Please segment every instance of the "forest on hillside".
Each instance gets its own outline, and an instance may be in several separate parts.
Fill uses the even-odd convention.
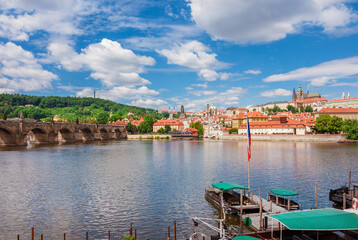
[[[103,99],[98,98],[84,97],[83,98],[77,97],[42,96],[37,96],[14,94],[0,94],[0,115],[6,115],[7,118],[19,118],[21,113],[26,118],[40,120],[47,119],[51,119],[56,115],[63,119],[65,119],[69,122],[75,122],[77,118],[80,122],[95,123],[99,121],[104,122],[109,120],[114,121],[128,117],[128,113],[132,113],[133,119],[138,119],[142,116],[150,115],[156,119],[166,117],[165,114],[160,114],[156,111],[157,110],[126,105]],[[111,112],[113,116],[109,118]]]

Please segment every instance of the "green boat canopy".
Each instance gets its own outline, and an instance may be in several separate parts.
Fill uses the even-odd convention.
[[[267,217],[275,219],[285,226],[291,230],[297,230],[320,231],[327,231],[350,230],[358,230],[358,215],[354,213],[348,212],[341,210],[330,208],[326,209],[310,210],[291,212],[281,214],[269,215]]]
[[[212,185],[212,186],[218,189],[222,190],[226,191],[224,190],[239,189],[248,190],[248,188],[238,184],[225,182],[221,182],[213,184]]]
[[[283,196],[293,196],[298,195],[298,193],[293,191],[281,188],[279,189],[270,189],[271,192],[276,195]]]
[[[261,240],[261,239],[250,236],[240,235],[241,236],[237,236],[232,239],[233,240]]]

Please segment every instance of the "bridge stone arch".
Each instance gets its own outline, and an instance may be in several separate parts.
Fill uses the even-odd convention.
[[[32,129],[27,133],[28,138],[29,136],[30,143],[35,144],[44,144],[49,143],[49,135],[47,131],[40,127],[36,127]]]
[[[94,134],[93,129],[92,131],[89,127],[85,127],[79,130],[80,134],[80,139],[83,141],[93,141],[94,139]]]
[[[59,129],[57,135],[58,133],[58,142],[63,142],[61,143],[67,142],[71,142],[75,141],[74,133],[68,128],[67,127],[63,127]]]
[[[13,133],[8,129],[0,126],[0,146],[17,146],[16,135]]]
[[[106,140],[111,138],[110,137],[109,133],[105,128],[101,128],[99,132],[100,136],[101,141],[102,140]]]

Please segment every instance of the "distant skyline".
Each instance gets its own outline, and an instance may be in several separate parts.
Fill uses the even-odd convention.
[[[358,96],[358,2],[349,0],[173,0],[166,1],[150,0],[93,1],[87,0],[67,0],[61,1],[39,0],[0,0],[0,93],[19,93],[23,94],[92,97],[95,88],[97,96],[125,104],[161,109],[175,108],[180,111],[180,105],[184,105],[187,112],[204,110],[207,103],[214,103],[220,109],[232,106],[243,107],[277,101],[291,100],[292,90],[301,84],[304,91],[318,92],[329,100],[340,98],[344,92],[353,98]]]

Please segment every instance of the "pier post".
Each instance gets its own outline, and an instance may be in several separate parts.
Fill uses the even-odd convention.
[[[278,199],[278,195],[276,195],[276,205],[279,205]]]
[[[260,203],[259,201],[260,211],[259,209],[260,213],[260,229],[258,230],[262,230],[262,203],[261,192],[261,188],[259,188],[259,199]]]
[[[174,221],[174,240],[177,240],[176,231],[176,221]]]
[[[41,234],[41,240],[43,240],[43,234]]]
[[[268,191],[267,193],[267,201],[269,201],[270,200],[269,193]]]
[[[251,192],[251,196],[250,201],[253,202],[253,192]]]
[[[88,232],[86,232],[86,240],[88,240]]]
[[[270,212],[272,212],[272,201],[270,199]]]
[[[290,211],[290,199],[288,199],[288,211]]]
[[[108,232],[108,240],[110,240],[110,235],[111,237],[110,233],[110,229]]]
[[[34,240],[34,227],[32,227],[32,240]]]
[[[17,235],[17,240],[20,240],[20,235]]]
[[[348,190],[350,190],[351,180],[351,171],[349,171],[349,177],[348,186]]]
[[[137,239],[137,230],[135,228],[135,240]]]
[[[319,208],[318,207],[318,198],[317,193],[318,195],[317,186],[316,184],[315,187],[315,209]]]
[[[240,228],[242,234],[243,232],[243,215],[242,217],[243,213],[243,192],[241,189],[240,200]]]
[[[130,236],[133,236],[132,223],[130,223]]]
[[[347,209],[346,208],[346,193],[343,193],[343,210]]]
[[[66,233],[64,233],[64,240],[66,240]]]

